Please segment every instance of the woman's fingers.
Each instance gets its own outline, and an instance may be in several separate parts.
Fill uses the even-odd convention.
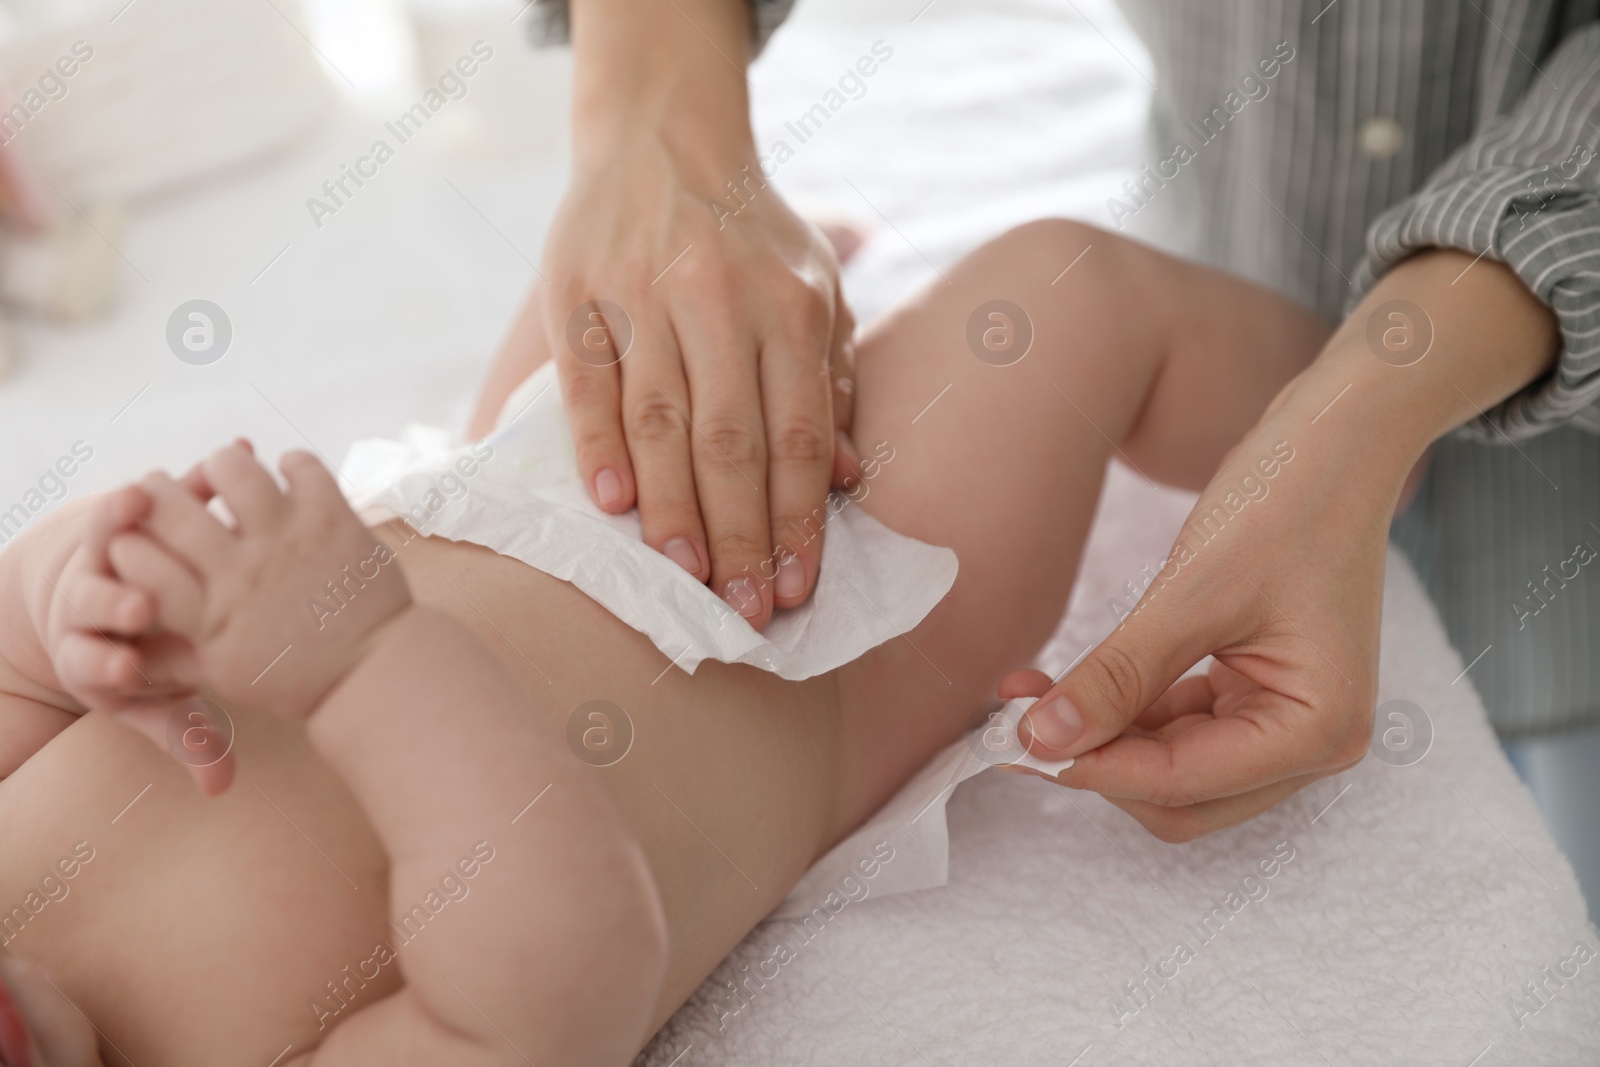
[[[757,630],[765,626],[772,612],[777,562],[769,524],[767,435],[757,363],[746,355],[754,341],[736,321],[705,316],[705,309],[684,309],[674,320],[675,333],[687,359],[692,352],[698,358],[687,366],[690,397],[692,467],[710,552],[712,590]],[[691,265],[686,261],[676,269],[687,272]]]
[[[641,320],[622,386],[623,426],[637,476],[637,494],[643,540],[702,582],[710,580],[711,567],[691,463],[690,398],[676,339],[664,315]]]
[[[1122,736],[1077,757],[1074,765],[1059,776],[1064,785],[1097,791],[1108,797],[1146,802],[1163,807],[1182,807],[1243,793],[1300,776],[1332,773],[1358,761],[1366,750],[1364,733],[1356,746],[1342,732],[1327,729],[1327,716],[1278,694],[1263,689],[1245,700],[1233,714],[1187,722],[1168,736]]]
[[[547,297],[545,322],[557,366],[562,395],[574,441],[578,467],[596,505],[608,513],[621,513],[636,505],[636,482],[621,418],[621,379],[617,364],[630,353],[632,326],[620,320],[615,305],[579,298],[564,306],[553,287]]]
[[[1209,643],[1221,635],[1202,628],[1183,604],[1167,601],[1165,613],[1148,613],[1127,619],[1028,711],[1019,725],[1019,735],[1035,756],[1052,760],[1075,757],[1118,736],[1169,690],[1182,674],[1212,650]],[[1220,628],[1229,620],[1219,616],[1219,604],[1207,604],[1210,623]]]
[[[828,511],[820,502],[826,498],[832,476],[835,428],[828,417],[833,389],[825,351],[807,349],[820,332],[821,322],[804,320],[784,325],[784,331],[762,348],[759,385],[766,400],[768,447],[768,494],[771,531],[778,555],[773,590],[776,607],[797,607],[810,596],[819,570]],[[822,318],[827,309],[817,309],[809,313]]]
[[[1159,839],[1172,843],[1186,842],[1215,831],[1245,821],[1274,807],[1304,787],[1320,779],[1323,775],[1304,775],[1278,782],[1244,793],[1181,807],[1165,807],[1144,801],[1108,796],[1111,803],[1126,812]]]
[[[1146,731],[1157,731],[1178,720],[1197,714],[1212,716],[1217,697],[1210,678],[1206,676],[1182,677],[1171,686],[1134,720],[1134,725]]]
[[[840,282],[835,278],[834,291],[835,322],[829,357],[829,368],[832,414],[836,433],[830,485],[834,488],[844,488],[847,480],[860,478],[860,458],[852,437],[855,403],[855,319],[845,300]]]
[[[1013,671],[1002,678],[997,688],[997,695],[1004,700],[1009,700],[1041,696],[1050,689],[1052,681],[1049,675],[1035,669],[1021,669]]]

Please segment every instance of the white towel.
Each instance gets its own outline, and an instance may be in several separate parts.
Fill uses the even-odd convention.
[[[872,856],[808,922],[763,924],[746,938],[641,1054],[639,1067],[742,1065],[1184,1065],[1473,1064],[1595,1064],[1600,1043],[1600,957],[1577,961],[1600,949],[1572,874],[1491,735],[1463,667],[1404,558],[1391,553],[1386,589],[1379,700],[1406,698],[1426,710],[1436,734],[1423,760],[1400,768],[1374,760],[1311,787],[1256,820],[1185,845],[1162,844],[1105,801],[1030,778],[986,773],[959,788],[949,806],[949,884],[923,892],[884,897],[879,890],[901,859]],[[1165,548],[1191,498],[1153,490],[1114,470],[1068,620],[1044,659],[1061,668],[1112,622],[1105,605],[1118,581]],[[1172,960],[1180,939],[1194,951],[1187,963]],[[736,1000],[730,981],[756,992]]]

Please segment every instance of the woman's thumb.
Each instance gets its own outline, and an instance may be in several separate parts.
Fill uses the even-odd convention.
[[[1031,753],[1053,759],[1073,758],[1116,737],[1206,653],[1192,651],[1182,637],[1149,620],[1137,627],[1126,622],[1111,634],[1030,709],[1019,724],[1019,735]]]

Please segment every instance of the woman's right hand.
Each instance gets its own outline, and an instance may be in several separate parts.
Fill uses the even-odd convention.
[[[848,345],[854,324],[839,292],[837,263],[825,237],[790,210],[750,163],[724,177],[691,173],[669,147],[647,138],[631,145],[617,161],[577,176],[546,243],[546,272],[553,284],[538,289],[573,431],[579,467],[596,503],[612,513],[638,506],[645,540],[696,576],[758,628],[777,606],[795,607],[809,595],[821,563],[821,519],[834,468],[835,428],[848,426],[848,391],[835,398],[835,380],[849,375]],[[745,183],[743,203],[716,186],[726,180]]]
[[[849,427],[851,317],[840,296],[837,262],[825,237],[793,213],[767,181],[754,147],[743,66],[749,59],[749,15],[743,0],[582,0],[574,5],[575,96],[574,177],[547,240],[542,281],[530,299],[541,302],[546,340],[556,359],[581,473],[596,504],[612,514],[638,506],[645,541],[710,586],[755,627],[764,626],[775,606],[795,607],[809,597],[820,566],[825,499],[836,472],[836,431]],[[529,343],[516,332],[507,344]]]

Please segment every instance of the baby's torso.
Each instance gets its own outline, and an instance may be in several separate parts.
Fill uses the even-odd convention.
[[[399,987],[404,960],[375,950],[399,940],[388,928],[387,861],[370,825],[342,783],[309,748],[302,726],[259,712],[230,707],[239,777],[225,796],[207,800],[170,756],[104,715],[90,714],[61,732],[0,786],[0,905],[11,919],[0,934],[9,953],[44,964],[112,1044],[141,1067],[270,1063],[288,1048],[303,1052],[351,1014]],[[401,546],[385,531],[418,601],[452,614],[491,649],[550,725],[550,740],[594,765],[650,856],[676,946],[658,1014],[663,1019],[782,895],[841,827],[834,792],[840,736],[837,687],[830,677],[792,684],[752,669],[705,663],[693,678],[671,668],[650,642],[564,582],[478,547],[419,537]],[[605,730],[632,730],[631,748],[609,766]],[[622,710],[605,724],[577,714],[595,700]],[[706,845],[707,834],[740,864],[731,869]],[[729,795],[744,797],[740,812],[725,810]]]

